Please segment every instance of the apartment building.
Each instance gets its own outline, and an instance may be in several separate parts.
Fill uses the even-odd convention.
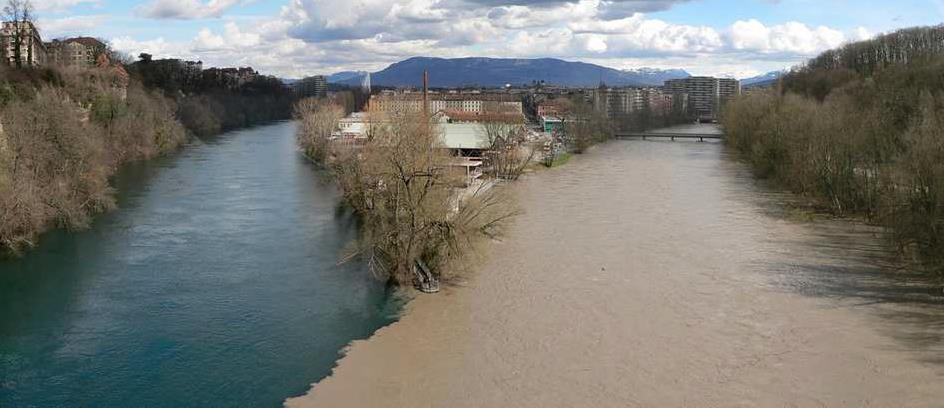
[[[4,63],[12,66],[17,65],[17,55],[19,55],[20,63],[24,66],[41,66],[46,64],[47,53],[46,48],[37,29],[33,23],[28,21],[18,21],[14,22],[3,22],[0,32],[0,52]],[[17,51],[17,33],[19,36],[19,54]]]
[[[691,77],[689,78],[669,80],[665,84],[665,92],[674,95],[687,95],[689,111],[701,120],[716,120],[723,104],[726,100],[741,93],[740,81],[734,79],[707,77]]]
[[[104,53],[108,50],[106,44],[94,38],[88,37],[76,37],[63,40],[56,40],[46,43],[48,64],[53,65],[83,67],[91,67],[96,65],[99,55]]]
[[[428,104],[427,111],[433,113],[444,111],[453,112],[482,113],[495,111],[521,113],[523,109],[521,99],[504,94],[480,93],[429,93],[426,99]],[[385,92],[371,97],[370,104],[372,110],[390,113],[415,113],[422,112],[424,97],[422,93],[414,92]]]
[[[665,109],[672,106],[672,96],[667,94],[658,88],[609,88],[601,87],[589,91],[589,98],[596,111],[605,113],[608,118],[616,118],[648,109],[654,111]]]
[[[327,95],[327,77],[323,75],[316,75],[314,76],[307,77],[293,84],[293,88],[296,94],[301,97],[315,97],[322,98]]]

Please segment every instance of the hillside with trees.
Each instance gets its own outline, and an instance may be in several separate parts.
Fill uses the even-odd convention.
[[[277,78],[258,74],[250,68],[212,68],[208,69],[194,68],[191,62],[174,59],[154,59],[148,54],[141,54],[138,60],[128,66],[130,74],[149,89],[159,90],[176,101],[178,108],[177,114],[182,123],[196,135],[204,136],[275,120],[291,119],[295,95]]]
[[[117,70],[104,68],[82,69],[17,69],[0,67],[0,219],[0,253],[17,252],[36,245],[38,234],[55,226],[73,229],[86,227],[94,215],[114,206],[113,192],[108,179],[122,163],[152,157],[173,149],[186,140],[186,130],[175,118],[176,104],[158,92],[147,90],[137,81],[130,81]]]
[[[944,103],[944,26],[906,29],[823,53],[784,77],[778,89],[743,96],[727,104],[722,120],[728,143],[741,152],[760,176],[773,179],[835,214],[861,216],[888,229],[895,245],[904,257],[917,260],[940,273],[944,268]]]

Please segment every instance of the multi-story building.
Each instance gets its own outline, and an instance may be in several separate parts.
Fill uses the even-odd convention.
[[[46,64],[46,59],[47,55],[46,48],[37,29],[33,23],[29,21],[17,21],[15,22],[3,22],[0,32],[0,54],[4,63],[12,66],[17,65],[17,56],[19,56],[19,63],[24,66],[41,66]],[[19,52],[17,52],[17,39],[19,39]]]
[[[313,76],[307,77],[295,83],[293,87],[297,95],[301,97],[315,97],[322,98],[327,95],[327,76],[322,75]]]
[[[91,67],[96,65],[99,56],[107,51],[107,46],[102,42],[94,38],[88,37],[77,37],[63,40],[56,40],[46,43],[48,58],[48,63],[52,65],[86,67]]]
[[[589,98],[593,105],[595,110],[605,113],[608,118],[616,118],[648,109],[652,111],[664,108],[666,101],[666,95],[660,88],[608,88],[601,86],[600,88],[594,89],[589,91]]]
[[[522,113],[522,103],[520,99],[505,94],[477,93],[429,93],[425,99],[428,105],[426,109],[430,114],[443,111],[475,113],[479,114],[487,112]],[[371,97],[370,104],[372,110],[389,113],[415,113],[422,112],[424,107],[424,94],[416,92],[386,92]]]
[[[717,120],[721,107],[726,100],[740,94],[740,82],[734,79],[707,77],[692,77],[688,78],[670,80],[665,82],[665,92],[676,95],[686,94],[689,112],[695,115],[701,120]]]
[[[205,80],[211,80],[228,88],[233,89],[238,88],[245,84],[253,81],[259,75],[252,67],[242,67],[240,68],[211,68],[203,71],[202,74]]]

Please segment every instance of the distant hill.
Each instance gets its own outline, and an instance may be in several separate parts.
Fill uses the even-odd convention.
[[[353,81],[357,84],[359,84],[361,80],[367,73],[367,71],[343,71],[328,76],[326,80],[330,83],[341,83],[347,81]]]
[[[425,57],[414,57],[393,64],[383,70],[371,74],[372,85],[402,87],[409,86],[418,87],[422,85],[422,72],[428,69],[431,87],[456,87],[471,86],[498,87],[506,84],[521,85],[543,80],[547,84],[566,86],[592,87],[599,85],[601,81],[610,86],[653,86],[662,85],[665,80],[690,77],[686,71],[677,69],[665,70],[647,68],[623,71],[583,62],[573,62],[550,58],[532,59],[472,58],[449,59]],[[356,75],[334,81],[343,84],[356,85],[360,83],[361,75]],[[329,78],[341,78],[350,73],[338,73]]]
[[[785,75],[788,71],[772,71],[762,75],[740,80],[742,87],[746,88],[757,87],[769,87],[775,85],[780,78]]]

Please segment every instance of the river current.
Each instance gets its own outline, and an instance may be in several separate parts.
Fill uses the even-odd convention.
[[[309,394],[287,401],[291,407],[349,406],[478,407],[941,407],[944,396],[944,303],[940,283],[899,265],[878,229],[855,222],[789,210],[793,197],[763,183],[720,142],[650,140],[609,141],[575,157],[563,167],[537,171],[508,186],[523,210],[502,239],[489,245],[487,257],[466,280],[447,287],[441,294],[414,299],[402,318],[364,342],[356,342],[331,376],[316,384]]]
[[[302,393],[312,381],[329,374],[343,347],[352,340],[365,337],[392,320],[397,308],[384,285],[371,278],[358,263],[336,265],[340,253],[357,232],[352,217],[338,207],[338,194],[330,179],[296,152],[293,122],[283,122],[197,140],[171,156],[126,166],[116,178],[119,209],[100,217],[89,230],[77,232],[56,231],[45,235],[40,246],[19,259],[0,261],[0,407],[39,406],[138,407],[231,406],[279,406],[285,397]]]

